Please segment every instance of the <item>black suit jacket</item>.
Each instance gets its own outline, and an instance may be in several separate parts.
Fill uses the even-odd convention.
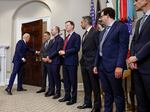
[[[94,61],[95,57],[99,42],[98,39],[99,31],[97,31],[92,27],[90,30],[82,43],[82,56],[80,62],[81,66],[94,66]]]
[[[150,74],[150,67],[149,69],[150,65],[150,17],[149,15],[142,27],[140,33],[139,32],[140,21],[141,19],[137,22],[135,31],[131,45],[131,55],[134,56],[134,55],[138,58],[138,62],[137,63],[139,71],[145,74]]]

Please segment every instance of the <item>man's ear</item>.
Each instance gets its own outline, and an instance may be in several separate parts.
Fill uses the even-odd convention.
[[[143,4],[147,5],[148,2],[150,2],[150,0],[143,0]]]

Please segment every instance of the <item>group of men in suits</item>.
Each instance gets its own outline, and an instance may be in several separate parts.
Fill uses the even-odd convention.
[[[49,83],[47,92],[45,94],[46,97],[54,95],[52,99],[58,99],[61,95],[60,65],[62,65],[63,69],[63,73],[64,87],[65,93],[64,97],[58,100],[60,102],[65,102],[67,101],[66,105],[72,105],[77,102],[77,73],[79,61],[78,57],[78,53],[80,49],[80,45],[82,45],[82,54],[80,62],[84,89],[84,101],[83,105],[76,107],[79,109],[93,108],[91,112],[100,112],[102,103],[101,102],[100,91],[100,87],[102,87],[104,94],[104,112],[113,112],[113,103],[115,103],[116,109],[117,112],[125,112],[125,98],[123,89],[122,84],[123,71],[127,68],[126,63],[127,54],[129,46],[129,34],[127,26],[123,23],[115,20],[115,10],[109,7],[102,10],[100,14],[102,23],[105,26],[103,30],[99,32],[92,26],[92,19],[90,16],[86,16],[82,17],[81,27],[86,30],[81,41],[80,35],[74,32],[75,25],[73,21],[67,21],[65,24],[65,28],[67,32],[67,37],[63,40],[59,34],[60,30],[58,26],[53,27],[51,31],[52,36],[50,40],[50,33],[45,31],[44,36],[45,41],[42,46],[41,50],[43,77],[42,87],[37,93],[46,92],[46,78],[48,73],[48,79]],[[134,71],[135,89],[136,97],[137,97],[138,109],[137,107],[138,112],[149,112],[150,110],[149,103],[150,105],[150,72],[149,68],[150,62],[150,55],[149,51],[150,45],[149,31],[150,27],[150,0],[136,0],[135,3],[136,10],[142,10],[144,13],[144,15],[137,23],[134,36],[132,41],[131,48],[131,56],[127,61],[130,69]],[[13,61],[14,65],[13,71],[10,78],[9,84],[6,90],[8,94],[12,94],[11,90],[16,74],[18,73],[18,82],[17,91],[24,91],[22,84],[22,79],[19,73],[21,69],[22,64],[26,61],[25,58],[26,52],[29,51],[35,54],[35,51],[28,48],[25,43],[29,41],[30,34],[23,34],[23,39],[18,42],[16,46],[16,49]],[[94,96],[94,102],[92,102],[92,92]]]
[[[82,28],[87,30],[83,36],[82,43],[82,57],[80,63],[81,63],[81,67],[83,80],[85,96],[84,97],[84,104],[80,106],[76,107],[80,109],[91,108],[92,106],[92,90],[94,94],[94,102],[93,107],[91,112],[100,112],[101,110],[101,106],[100,87],[100,83],[102,88],[105,95],[104,96],[104,112],[112,112],[113,110],[113,102],[115,102],[116,106],[116,111],[119,112],[124,112],[125,106],[125,101],[124,94],[122,86],[122,78],[123,70],[125,69],[126,65],[126,58],[128,49],[129,37],[128,29],[126,25],[118,21],[115,21],[115,10],[111,8],[106,8],[101,11],[101,16],[102,24],[106,26],[105,27],[103,31],[99,32],[95,30],[92,26],[92,20],[90,16],[83,17],[83,19],[81,23]]]
[[[60,73],[60,66],[62,63],[63,71],[63,76],[65,93],[64,97],[58,100],[60,102],[65,102],[67,101],[66,105],[72,105],[77,102],[77,71],[79,62],[78,53],[80,49],[80,45],[82,45],[82,54],[80,62],[84,88],[84,101],[83,105],[76,107],[79,109],[93,108],[91,112],[101,112],[101,106],[100,87],[99,78],[105,93],[105,112],[111,112],[112,110],[113,100],[116,103],[117,111],[122,112],[124,111],[124,96],[122,87],[121,82],[122,73],[125,66],[126,55],[128,50],[128,44],[129,36],[128,31],[126,25],[120,22],[114,20],[115,16],[115,11],[111,8],[107,8],[101,11],[101,18],[103,22],[107,27],[101,32],[97,31],[92,25],[92,18],[89,16],[83,16],[81,23],[81,27],[86,30],[82,38],[82,43],[81,40],[80,35],[74,32],[74,26],[75,28],[74,22],[68,20],[65,24],[65,28],[68,34],[64,41],[59,34],[60,30],[58,26],[53,27],[51,31],[52,36],[50,39],[50,33],[46,31],[42,37],[46,40],[43,44],[40,52],[42,59],[43,80],[41,89],[37,93],[45,92],[46,90],[46,78],[48,74],[48,88],[46,93],[45,94],[46,97],[53,96],[53,99],[58,99],[61,95],[61,90],[60,92],[61,86]],[[94,93],[94,103],[92,103],[92,93]],[[15,52],[21,52],[17,47]],[[22,57],[25,57],[25,52]],[[9,93],[8,89],[5,90]],[[17,85],[20,85],[19,81]],[[8,88],[12,88],[9,85]],[[10,77],[10,82],[12,80]]]
[[[53,98],[54,99],[56,99],[60,97],[61,93],[61,83],[59,71],[60,71],[60,66],[61,62],[60,57],[58,53],[58,51],[62,49],[63,45],[63,40],[61,36],[60,38],[59,31],[60,33],[60,28],[58,26],[54,26],[51,30],[51,33],[52,37],[50,37],[50,33],[49,32],[45,32],[43,36],[44,41],[40,52],[42,60],[42,72],[43,74],[42,85],[41,89],[36,93],[41,93],[46,91],[46,84],[47,74],[48,76],[48,88],[46,94],[45,92],[45,97],[51,96],[54,95]]]
[[[53,27],[51,31],[51,34],[52,36],[50,40],[49,36],[50,38],[50,33],[46,32],[45,32],[43,37],[47,39],[46,40],[43,44],[41,49],[41,53],[43,64],[43,77],[42,88],[36,93],[41,93],[46,91],[46,74],[48,74],[48,80],[49,82],[48,87],[49,85],[48,90],[45,94],[46,97],[54,95],[53,98],[54,99],[58,99],[61,95],[61,88],[60,69],[61,64],[63,67],[63,79],[65,92],[65,96],[61,99],[59,99],[59,102],[62,102],[69,101],[65,104],[70,105],[76,103],[77,99],[77,78],[78,58],[78,53],[80,49],[80,35],[74,32],[74,26],[75,28],[74,22],[70,21],[67,21],[65,24],[65,28],[68,34],[66,38],[63,40],[60,36],[59,34],[60,30],[58,26]],[[56,92],[55,90],[56,88]]]

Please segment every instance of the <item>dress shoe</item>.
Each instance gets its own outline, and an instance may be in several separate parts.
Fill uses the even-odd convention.
[[[27,89],[21,88],[22,89],[17,89],[17,91],[27,91]]]
[[[62,95],[58,94],[55,94],[53,98],[53,99],[57,99]]]
[[[57,100],[60,102],[65,102],[70,100],[70,98],[65,98],[64,96],[64,98]]]
[[[12,95],[11,89],[7,88],[4,90],[6,91],[8,95]]]
[[[92,108],[92,105],[83,104],[83,105],[76,107],[79,109]]]
[[[76,103],[76,100],[71,100],[67,102],[66,105],[72,105]]]
[[[45,97],[49,97],[55,94],[53,92],[49,92],[49,91],[45,93]]]
[[[98,108],[93,108],[91,112],[100,112],[100,109]]]
[[[45,92],[45,89],[40,89],[40,90],[35,93],[40,93]]]

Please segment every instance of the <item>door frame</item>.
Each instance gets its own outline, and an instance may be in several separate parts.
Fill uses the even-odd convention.
[[[47,31],[50,31],[51,27],[51,18],[48,16],[44,17],[34,18],[20,18],[16,20],[16,39],[15,43],[17,43],[21,38],[22,40],[22,33],[21,28],[23,23],[27,23],[35,21],[41,19],[44,21],[42,22],[47,22]]]
[[[23,23],[27,23],[35,21],[41,19],[44,21],[42,22],[47,22],[47,31],[50,31],[51,27],[51,18],[48,16],[44,17],[42,17],[36,18],[32,17],[34,18],[20,18],[16,19],[16,28],[15,35],[16,33],[16,38],[14,43],[16,43],[13,45],[17,45],[16,44],[20,39],[22,39],[22,33],[21,28]],[[17,84],[17,75],[14,82],[14,84]],[[9,78],[7,78],[7,85],[9,82]]]

